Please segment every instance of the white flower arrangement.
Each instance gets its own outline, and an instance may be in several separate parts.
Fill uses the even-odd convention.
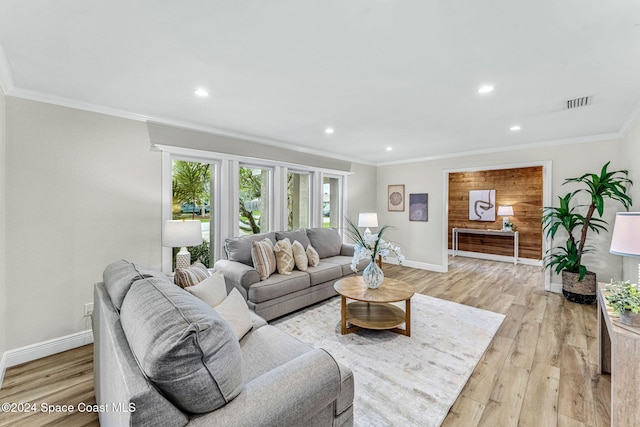
[[[374,263],[379,254],[384,258],[393,253],[401,266],[405,258],[399,246],[391,242],[386,241],[381,237],[385,230],[392,227],[387,225],[381,226],[377,234],[367,233],[361,233],[356,224],[347,217],[348,231],[349,235],[355,244],[355,249],[351,264],[351,269],[357,273],[357,264],[362,260],[367,259]]]

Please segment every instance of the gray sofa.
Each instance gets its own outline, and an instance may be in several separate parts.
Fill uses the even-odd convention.
[[[266,320],[270,320],[308,306],[336,295],[333,285],[340,278],[354,274],[350,267],[354,251],[354,245],[342,243],[342,238],[335,229],[314,228],[290,231],[262,233],[226,239],[224,246],[226,259],[217,260],[214,269],[223,273],[228,287],[236,287],[247,301],[249,307]],[[267,279],[262,281],[252,262],[251,251],[252,242],[261,240],[269,238],[273,243],[288,238],[290,242],[299,241],[306,250],[310,243],[320,256],[320,264],[315,267],[309,267],[306,272],[294,269],[290,275],[273,274]],[[358,264],[358,271],[362,271],[368,263],[364,260]]]
[[[103,282],[95,283],[93,324],[94,338],[94,379],[97,404],[103,409],[99,414],[101,426],[321,426],[353,426],[353,379],[351,371],[338,363],[324,350],[314,348],[269,325],[253,312],[249,311],[252,327],[240,340],[231,331],[231,327],[213,309],[191,294],[175,285],[159,271],[126,261],[118,261],[108,266],[103,275]]]

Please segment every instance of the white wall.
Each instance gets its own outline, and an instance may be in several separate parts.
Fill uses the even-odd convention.
[[[145,123],[11,97],[7,97],[6,121],[7,125],[7,195],[7,264],[6,309],[7,323],[2,322],[2,332],[6,331],[5,351],[90,329],[88,318],[83,317],[84,304],[93,300],[93,284],[101,279],[105,266],[116,259],[124,258],[161,267],[161,153],[150,150],[149,132]],[[375,209],[376,167],[352,164],[347,189],[349,199],[347,215],[356,216],[358,212]]]
[[[351,169],[352,175],[348,176],[347,181],[348,185],[347,194],[348,199],[346,216],[357,222],[359,212],[376,212],[376,167],[355,163],[351,163]]]
[[[625,153],[629,163],[628,166],[631,180],[635,183],[631,188],[632,199],[634,203],[630,211],[636,212],[640,211],[640,165],[637,164],[640,157],[640,117],[638,117],[625,137],[624,140]],[[638,258],[627,257],[623,257],[623,272],[621,280],[629,280],[634,283],[638,283]]]
[[[0,86],[0,358],[7,349],[6,342],[6,288],[5,247],[5,233],[6,227],[5,222],[5,201],[6,161],[6,96]]]
[[[89,319],[83,317],[83,304],[93,301],[93,284],[101,279],[105,266],[114,260],[125,258],[160,267],[161,236],[160,201],[161,168],[160,153],[151,151],[146,127],[143,123],[11,97],[7,97],[7,189],[6,194],[7,220],[7,325],[6,348],[12,349],[90,329]]]
[[[443,175],[445,170],[454,170],[468,168],[476,168],[490,169],[497,166],[547,161],[552,160],[552,199],[555,206],[558,195],[563,195],[572,189],[568,186],[561,186],[565,178],[576,177],[588,172],[598,172],[606,160],[611,160],[613,169],[625,169],[627,164],[622,140],[607,141],[562,145],[540,148],[519,150],[418,162],[399,165],[387,165],[378,168],[378,210],[383,222],[396,226],[389,238],[403,245],[408,260],[429,265],[440,266],[444,264],[442,245],[442,239],[445,205]],[[408,205],[403,212],[388,212],[386,204],[387,186],[392,184],[405,184],[405,196],[408,201],[409,193],[429,193],[428,222],[412,222],[408,220]],[[597,255],[585,256],[586,265],[598,274],[599,280],[608,281],[611,276],[620,274],[621,264],[620,258],[609,254],[610,233],[599,236],[590,236],[590,242],[598,247]],[[612,224],[616,211],[623,209],[618,204],[609,206],[604,218]]]

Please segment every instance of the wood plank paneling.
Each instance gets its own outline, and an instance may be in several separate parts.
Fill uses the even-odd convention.
[[[449,209],[448,214],[449,230],[449,246],[451,250],[451,228],[502,229],[502,217],[496,216],[495,222],[475,221],[469,220],[469,190],[496,190],[496,213],[498,205],[513,205],[514,215],[509,218],[519,233],[519,256],[523,258],[542,259],[542,229],[540,221],[543,204],[543,166],[468,172],[449,173]],[[513,239],[499,236],[469,235],[460,234],[459,239],[459,249],[463,251],[477,252],[507,256],[513,256]]]

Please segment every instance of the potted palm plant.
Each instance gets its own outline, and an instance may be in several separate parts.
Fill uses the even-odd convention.
[[[606,200],[613,200],[619,202],[627,209],[632,205],[631,197],[627,193],[628,188],[632,183],[628,176],[628,170],[608,171],[609,161],[601,169],[600,174],[588,173],[576,178],[567,178],[563,184],[576,183],[585,187],[559,197],[559,207],[543,207],[542,224],[547,237],[554,238],[560,230],[566,231],[567,237],[564,245],[550,249],[544,259],[544,267],[553,269],[557,273],[562,275],[563,294],[569,301],[585,304],[592,304],[596,298],[596,275],[592,272],[582,263],[584,254],[593,251],[592,247],[586,244],[587,237],[590,230],[596,233],[607,232],[607,222],[602,219]],[[581,205],[573,203],[575,196],[581,193],[587,193],[591,199],[589,205]]]

